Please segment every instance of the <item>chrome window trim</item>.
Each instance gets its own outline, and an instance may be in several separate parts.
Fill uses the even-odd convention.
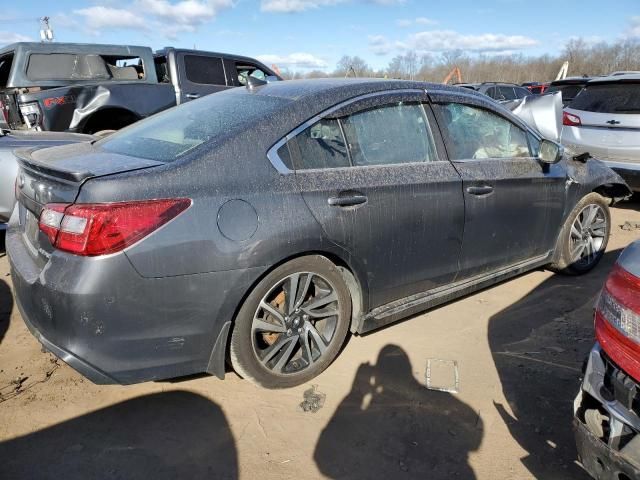
[[[288,134],[273,145],[267,152],[267,157],[275,169],[281,174],[285,175],[295,173],[296,170],[288,168],[277,152],[283,145],[310,126],[326,116],[342,108],[358,101],[390,94],[427,94],[426,89],[398,89],[396,90],[385,90],[361,95],[350,99],[333,106],[309,119],[297,127]],[[307,169],[304,171],[323,171],[328,169]],[[348,167],[336,167],[339,168],[364,168],[350,166]]]

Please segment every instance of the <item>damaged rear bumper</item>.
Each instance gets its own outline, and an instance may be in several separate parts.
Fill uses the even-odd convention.
[[[640,418],[636,410],[640,410],[640,386],[610,361],[597,343],[590,353],[582,386],[574,402],[574,428],[579,459],[587,472],[593,477],[600,480],[620,480],[640,478]]]

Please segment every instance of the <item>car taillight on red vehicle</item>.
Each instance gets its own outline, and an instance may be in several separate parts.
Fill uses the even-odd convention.
[[[137,242],[177,216],[191,205],[191,199],[163,199],[158,200],[97,204],[47,204],[41,213],[39,223],[40,230],[47,235],[52,245],[58,249],[82,256],[96,256],[118,252]]]
[[[595,319],[596,336],[603,349],[616,364],[636,380],[640,382],[640,279],[616,264],[609,276],[602,291],[596,308]]]
[[[563,125],[568,126],[580,126],[582,125],[580,117],[576,115],[563,111]]]

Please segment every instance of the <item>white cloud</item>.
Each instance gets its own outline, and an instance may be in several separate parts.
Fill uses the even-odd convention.
[[[426,17],[417,17],[414,19],[400,19],[395,22],[398,27],[405,28],[415,25],[424,25],[426,26],[431,25],[435,25],[439,22],[433,20]]]
[[[268,54],[260,55],[257,58],[264,63],[268,65],[275,64],[280,67],[295,67],[307,69],[313,69],[326,68],[328,65],[326,61],[309,53],[298,52],[287,55]]]
[[[355,0],[261,0],[261,10],[266,12],[285,13],[296,13],[316,9],[323,7],[332,6],[342,3],[350,2]],[[360,0],[366,3],[384,6],[394,6],[404,4],[407,0]]]
[[[640,38],[640,16],[634,16],[630,18],[630,27],[627,29],[626,34],[627,37],[636,37]]]
[[[96,34],[105,29],[115,29],[138,28],[145,29],[146,25],[143,17],[129,10],[100,6],[95,6],[87,8],[75,10],[72,12],[85,20],[82,23],[86,29]]]
[[[484,52],[514,50],[536,46],[538,42],[532,38],[520,35],[514,35],[494,34],[490,33],[477,35],[466,35],[450,30],[437,30],[420,32],[409,36],[408,40],[402,44],[403,47],[415,50],[419,52],[440,52],[456,50],[462,50],[474,52]]]
[[[17,42],[32,41],[32,38],[18,33],[4,31],[0,31],[0,46]]]
[[[192,27],[206,22],[211,20],[223,9],[234,7],[234,0],[184,0],[174,3],[167,0],[137,0],[136,4],[141,11],[157,17],[169,25],[177,23],[181,25]]]
[[[261,0],[261,10],[266,12],[289,13],[295,13],[327,6],[332,6],[347,0]]]
[[[381,35],[370,35],[368,38],[369,47],[372,52],[376,55],[385,55],[389,53],[393,50],[393,45],[385,36]]]

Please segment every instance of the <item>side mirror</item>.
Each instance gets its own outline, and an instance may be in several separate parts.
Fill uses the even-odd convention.
[[[544,139],[540,142],[539,159],[543,164],[554,164],[559,162],[562,158],[564,154],[564,147],[561,145],[552,141]]]

